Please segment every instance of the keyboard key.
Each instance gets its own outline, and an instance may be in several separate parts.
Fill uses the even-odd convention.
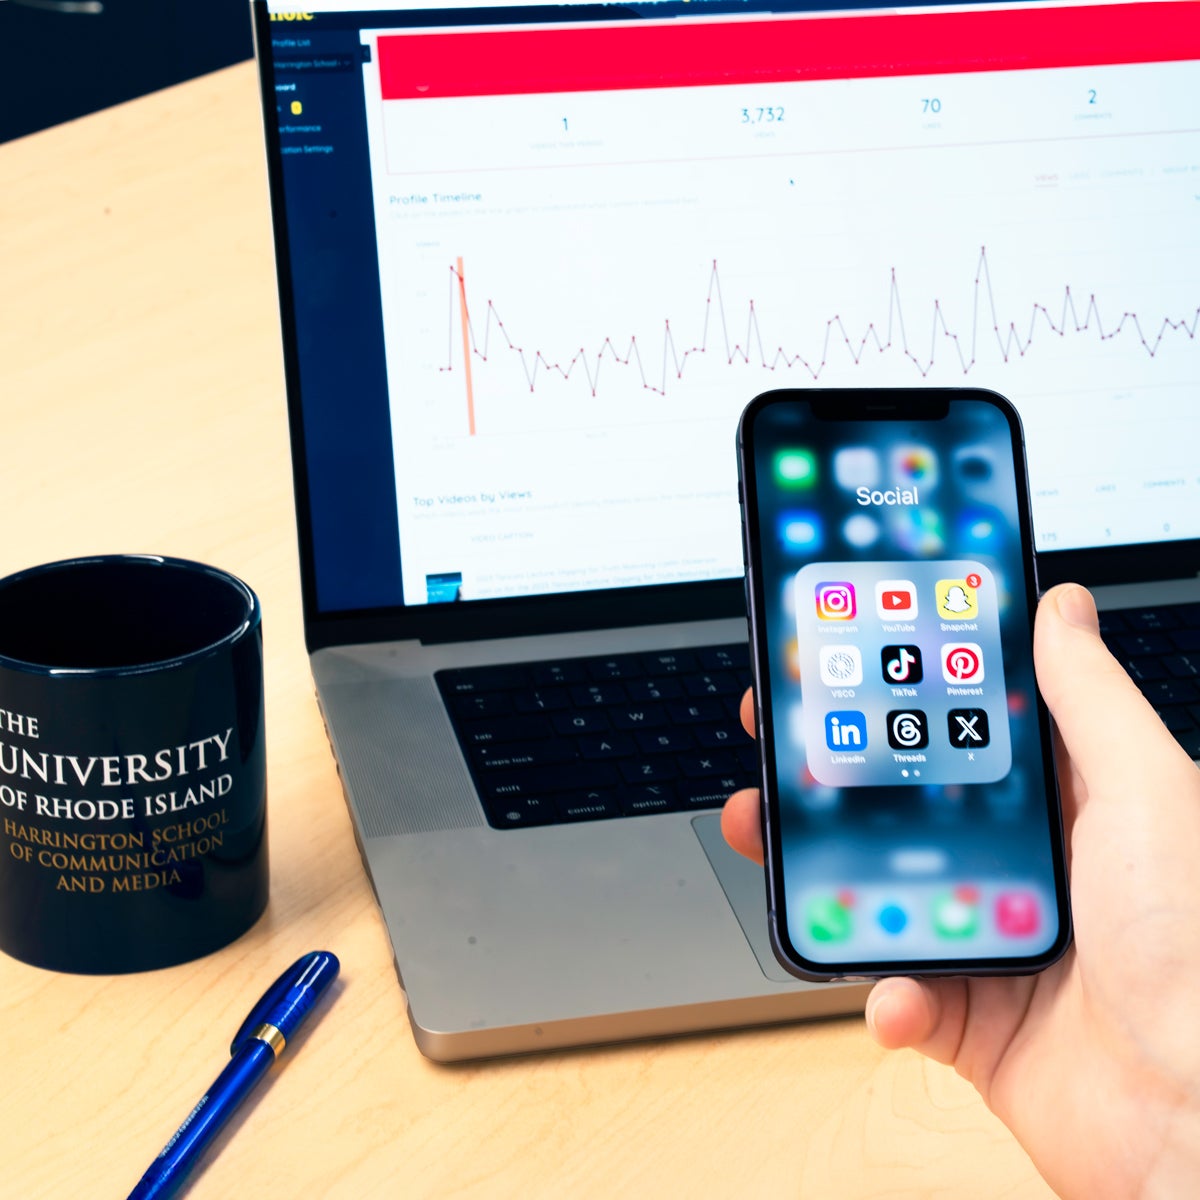
[[[574,760],[560,764],[490,772],[483,777],[483,786],[486,793],[495,798],[505,798],[513,796],[542,796],[594,787],[611,786],[617,782],[616,769],[610,764]]]
[[[624,814],[634,816],[675,811],[678,806],[673,788],[664,784],[635,788],[630,788],[618,793],[619,801]]]
[[[1200,652],[1200,628],[1173,629],[1168,635],[1174,649],[1190,652]]]
[[[557,823],[560,819],[557,808],[552,801],[544,798],[522,797],[506,801],[490,809],[489,814],[493,824],[500,828],[511,829]]]
[[[633,655],[624,655],[592,660],[588,662],[588,673],[593,680],[615,680],[640,677],[644,675],[639,658]]]
[[[689,677],[684,680],[685,690],[689,696],[700,696],[709,695],[713,696],[740,695],[744,688],[737,678],[730,672],[713,672]]]
[[[1192,679],[1200,677],[1200,653],[1190,655],[1170,655],[1163,658],[1163,663],[1170,675],[1176,678],[1187,678]]]
[[[1120,659],[1122,665],[1134,681],[1141,685],[1168,678],[1168,671],[1159,658],[1138,658],[1136,659]]]
[[[1171,607],[1125,610],[1124,615],[1130,627],[1135,630],[1160,630],[1177,628],[1182,622],[1180,616],[1175,613]]]
[[[682,808],[693,809],[721,807],[733,792],[751,784],[737,777],[719,777],[711,780],[695,781],[679,785],[676,790]]]
[[[1186,704],[1200,699],[1200,690],[1195,683],[1188,680],[1162,680],[1145,684],[1141,690],[1155,707],[1176,704]]]
[[[572,735],[605,732],[611,728],[610,721],[603,710],[572,711],[554,714],[551,719],[554,732],[561,735]]]
[[[499,743],[535,740],[550,736],[552,731],[546,718],[541,716],[513,716],[480,721],[464,722],[461,727],[459,737],[465,744],[478,746]]]
[[[736,670],[749,668],[749,648],[747,644],[740,644],[736,646],[703,648],[697,651],[697,657],[705,670]]]
[[[513,704],[508,694],[501,692],[485,692],[457,695],[452,702],[455,713],[468,720],[478,717],[510,714],[513,710]]]
[[[617,682],[603,685],[576,686],[569,689],[570,698],[574,705],[581,708],[592,708],[597,706],[608,707],[625,702],[628,698],[624,687]]]
[[[527,668],[521,665],[503,665],[492,667],[483,667],[463,669],[452,673],[453,679],[447,684],[450,694],[468,694],[478,692],[509,691],[529,684],[529,673]]]
[[[698,728],[695,732],[697,740],[701,746],[715,749],[742,745],[747,743],[751,740],[749,735],[741,728],[740,723],[736,726],[706,726]]]
[[[642,661],[646,675],[653,677],[667,676],[698,670],[700,665],[696,656],[689,652],[678,651],[644,655]]]
[[[572,703],[567,689],[546,687],[528,691],[518,691],[513,696],[513,708],[520,713],[559,711],[569,708]]]
[[[637,753],[637,747],[633,739],[628,734],[618,733],[608,733],[581,737],[577,742],[578,751],[583,758],[597,761],[606,759],[627,758]]]
[[[727,715],[726,709],[719,699],[708,698],[700,698],[685,702],[667,704],[667,712],[671,720],[675,723],[684,725],[701,723],[710,724],[725,719]]]
[[[567,795],[559,799],[558,808],[563,821],[579,821],[611,818],[621,815],[621,809],[614,794],[606,791],[591,792]]]
[[[1157,709],[1160,718],[1169,730],[1175,733],[1186,732],[1196,728],[1196,723],[1185,706],[1170,706]]]
[[[548,765],[573,760],[574,754],[572,746],[566,742],[552,739],[517,744],[507,743],[468,747],[469,760],[481,770],[500,770]]]
[[[612,711],[612,721],[615,728],[626,730],[634,730],[660,727],[668,724],[667,711],[660,705],[645,705],[636,707],[626,706]]]
[[[640,732],[635,735],[637,750],[644,754],[677,753],[681,751],[693,749],[697,741],[687,729],[664,728],[652,731]]]
[[[1120,648],[1121,653],[1130,657],[1145,655],[1161,655],[1171,653],[1175,648],[1168,634],[1154,630],[1153,632],[1133,633],[1115,636],[1112,641],[1115,646]]]
[[[658,756],[629,760],[619,764],[619,769],[625,782],[633,784],[639,783],[643,784],[669,782],[675,780],[679,773],[674,758]]]
[[[654,680],[629,680],[624,684],[630,701],[643,702],[682,698],[684,694],[683,684],[678,680],[671,678]]]
[[[532,682],[538,687],[561,686],[588,681],[588,674],[580,662],[567,662],[565,663],[544,663],[535,665],[531,671]]]
[[[679,761],[684,774],[690,778],[698,778],[735,772],[738,768],[737,760],[731,751],[712,751],[699,754],[691,754],[681,755]]]

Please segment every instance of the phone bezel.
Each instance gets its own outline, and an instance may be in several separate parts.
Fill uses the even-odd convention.
[[[868,979],[886,976],[1005,975],[1028,974],[1046,968],[1063,955],[1072,938],[1065,860],[1065,845],[1060,798],[1054,764],[1051,720],[1039,690],[1035,692],[1059,930],[1053,943],[1038,955],[1021,956],[819,962],[805,957],[789,939],[771,705],[771,665],[765,625],[765,596],[759,536],[759,509],[755,464],[754,422],[768,406],[790,405],[805,409],[817,419],[874,422],[882,420],[935,421],[948,417],[952,403],[986,403],[1003,413],[1009,429],[1013,461],[1026,612],[1031,634],[1038,600],[1037,558],[1034,551],[1031,504],[1022,427],[1016,408],[1000,394],[980,388],[777,389],[757,395],[743,411],[737,434],[739,482],[746,577],[746,595],[754,686],[770,940],[778,961],[792,974],[809,981]]]

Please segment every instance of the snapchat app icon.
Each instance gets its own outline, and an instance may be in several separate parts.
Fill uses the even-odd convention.
[[[936,609],[940,618],[949,621],[973,621],[979,616],[977,589],[969,579],[947,579],[936,581]]]

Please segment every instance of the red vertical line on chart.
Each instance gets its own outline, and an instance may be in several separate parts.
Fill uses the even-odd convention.
[[[469,325],[469,316],[466,296],[463,258],[458,256],[454,270],[458,282],[464,369],[466,391],[468,426],[468,434],[473,437],[476,433],[471,356],[471,341]]]

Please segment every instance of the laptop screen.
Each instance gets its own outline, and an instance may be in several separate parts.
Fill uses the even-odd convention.
[[[739,412],[756,393],[779,387],[980,385],[1012,398],[1024,422],[1039,551],[1078,550],[1200,538],[1200,270],[1199,3],[967,4],[738,3],[727,0],[622,4],[259,4],[255,19],[263,78],[307,582],[318,613],[348,613],[741,578],[734,437]]]

